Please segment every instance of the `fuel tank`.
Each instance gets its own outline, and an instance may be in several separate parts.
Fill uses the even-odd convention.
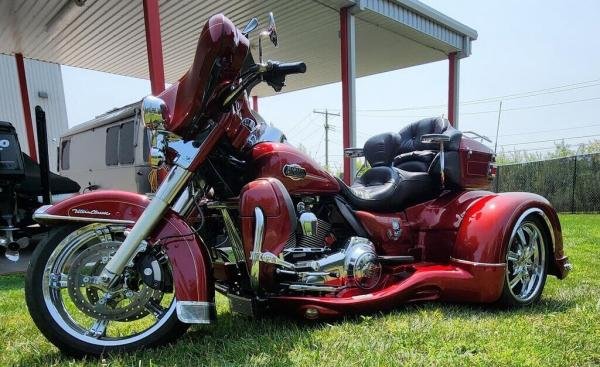
[[[336,178],[320,167],[318,163],[296,148],[286,143],[263,142],[255,145],[251,151],[252,164],[255,174],[255,178],[270,177],[276,178],[282,182],[291,195],[310,194],[315,195],[336,193],[340,191],[340,187]]]

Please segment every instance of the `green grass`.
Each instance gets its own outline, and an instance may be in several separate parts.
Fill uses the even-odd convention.
[[[255,320],[231,314],[223,297],[218,298],[218,323],[209,327],[194,327],[176,344],[156,350],[108,357],[103,360],[74,360],[63,356],[41,336],[28,315],[23,297],[23,276],[8,276],[0,278],[0,365],[49,366],[58,365],[81,366],[85,365],[118,366],[260,365],[265,366],[378,366],[415,365],[456,366],[460,365],[571,366],[600,366],[600,215],[562,215],[566,251],[576,268],[564,282],[549,277],[541,302],[530,308],[510,310],[474,305],[434,303],[425,303],[403,306],[392,312],[345,319],[334,322],[312,324],[279,317]]]

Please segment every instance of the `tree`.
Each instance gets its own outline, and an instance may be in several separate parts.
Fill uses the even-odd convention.
[[[580,154],[600,153],[600,139],[596,139],[592,141],[591,141],[586,144],[580,144],[578,152],[580,152]]]
[[[568,144],[566,144],[564,140],[562,140],[558,143],[554,142],[555,146],[555,151],[549,154],[546,158],[546,159],[557,158],[565,157],[574,155],[577,153],[571,149],[570,149]]]

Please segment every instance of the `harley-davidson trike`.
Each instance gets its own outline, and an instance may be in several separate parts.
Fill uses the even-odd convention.
[[[408,125],[398,132],[372,136],[362,148],[347,149],[345,153],[352,158],[363,156],[370,166],[350,187],[321,168],[316,162],[286,142],[284,134],[266,123],[256,111],[249,109],[248,92],[261,81],[280,91],[287,75],[306,72],[305,63],[262,62],[262,39],[278,42],[273,16],[259,36],[259,63],[255,62],[250,52],[248,34],[258,26],[255,18],[241,31],[224,15],[215,15],[204,25],[190,70],[160,95],[146,97],[142,104],[143,123],[153,132],[151,158],[154,164],[171,168],[154,195],[148,196],[119,191],[93,191],[36,210],[34,220],[51,228],[47,240],[36,248],[27,276],[26,299],[31,316],[42,333],[62,351],[76,355],[91,355],[163,345],[182,335],[190,324],[208,324],[215,321],[215,290],[228,297],[233,312],[256,316],[268,310],[317,319],[388,309],[405,302],[431,300],[528,305],[539,300],[548,274],[563,279],[571,267],[563,251],[561,229],[557,214],[546,199],[531,193],[493,193],[486,190],[495,171],[493,153],[486,146],[455,129],[443,118],[424,119]]]

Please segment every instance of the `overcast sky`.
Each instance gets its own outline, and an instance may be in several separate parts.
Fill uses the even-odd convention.
[[[537,90],[542,91],[526,98],[504,97],[499,143],[504,150],[523,149],[550,149],[553,139],[587,136],[579,139],[566,139],[567,143],[576,144],[600,136],[600,1],[592,0],[565,1],[551,0],[524,1],[426,0],[426,4],[477,30],[480,37],[473,44],[472,56],[461,61],[460,82],[460,130],[473,130],[495,139],[499,97]],[[421,108],[422,106],[443,105],[447,103],[448,62],[444,61],[357,79],[358,141],[360,146],[369,136],[386,131],[397,131],[405,124],[423,117],[440,115],[447,112],[447,107]],[[341,109],[341,86],[336,84],[260,99],[259,111],[269,121],[282,129],[294,145],[301,142],[318,161],[324,162],[323,117],[311,113],[316,108]],[[62,66],[69,124],[74,126],[108,110],[140,99],[149,92],[149,81]],[[334,167],[341,164],[341,118],[333,118],[330,151]],[[491,98],[490,102],[473,104],[468,101]],[[372,111],[392,109],[403,111]],[[569,85],[559,89],[546,89]]]

